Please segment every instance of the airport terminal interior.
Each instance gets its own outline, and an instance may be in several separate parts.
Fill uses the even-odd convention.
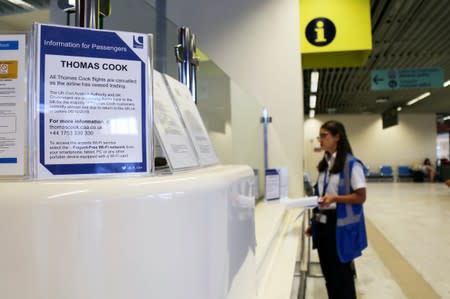
[[[439,0],[168,0],[0,0],[0,231],[0,299],[142,299],[328,299],[318,255],[305,231],[312,217],[311,195],[318,178],[318,165],[324,156],[320,132],[323,123],[334,119],[344,124],[354,155],[363,162],[367,193],[364,208],[368,245],[352,265],[357,299],[450,298],[450,9],[450,2]],[[70,145],[80,153],[90,146],[107,144],[112,152],[89,152],[91,156],[66,156],[55,144]],[[70,95],[86,96],[84,108],[53,106],[59,95]],[[81,80],[118,83],[94,86],[77,84]],[[23,40],[26,46],[21,51],[13,39]],[[108,96],[115,101],[129,104],[108,104]],[[59,73],[57,84],[50,81]]]

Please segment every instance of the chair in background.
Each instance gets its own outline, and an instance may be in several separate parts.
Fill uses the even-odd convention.
[[[367,182],[380,182],[382,177],[381,178],[381,174],[378,172],[376,172],[370,171],[369,167],[365,167],[364,170],[364,172]]]
[[[440,172],[441,179],[444,181],[446,181],[450,179],[450,165],[448,164],[444,165],[444,163],[441,167]]]
[[[409,182],[413,181],[413,175],[409,167],[410,166],[400,165],[398,167],[398,172],[397,181],[400,182]]]
[[[381,181],[393,181],[393,171],[391,166],[387,165],[384,165],[380,167],[380,177]]]

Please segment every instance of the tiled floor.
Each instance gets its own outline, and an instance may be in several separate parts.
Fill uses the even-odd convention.
[[[356,264],[358,275],[357,284],[358,298],[362,299],[373,298],[450,298],[450,189],[443,184],[437,183],[370,183],[368,187],[368,197],[365,207],[366,217],[368,221],[369,247],[361,258],[357,259]],[[327,298],[324,288],[323,280],[312,278],[308,280],[306,298],[323,299]]]
[[[406,299],[406,298],[401,289],[393,278],[390,272],[385,267],[380,259],[370,245],[364,253],[364,256],[358,259],[356,265],[358,277],[356,281],[357,295],[359,299]],[[312,299],[328,299],[326,292],[324,280],[320,278],[308,278],[305,298]]]

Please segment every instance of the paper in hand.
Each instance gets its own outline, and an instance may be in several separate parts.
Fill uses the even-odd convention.
[[[299,218],[305,213],[307,209],[311,208],[316,207],[319,205],[319,197],[317,196],[309,196],[311,197],[306,197],[291,199],[281,199],[281,203],[287,208],[289,209],[296,208],[303,208],[303,209],[298,216],[297,216],[295,220]]]
[[[305,208],[314,207],[318,206],[319,197],[317,196],[312,196],[308,197],[304,197],[292,199],[285,198],[287,199],[281,199],[281,203],[287,208],[289,209],[294,208]]]

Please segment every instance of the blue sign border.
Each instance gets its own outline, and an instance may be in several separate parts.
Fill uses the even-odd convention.
[[[86,174],[129,173],[142,173],[148,171],[147,163],[146,114],[146,65],[122,39],[114,32],[55,26],[44,25],[40,25],[40,68],[39,81],[40,89],[38,110],[40,123],[39,134],[40,164],[54,175]],[[100,163],[78,164],[45,164],[45,128],[44,124],[45,114],[45,59],[48,54],[82,57],[103,58],[109,58],[119,60],[132,60],[141,62],[141,68],[142,80],[141,88],[142,96],[141,100],[142,110],[141,114],[142,134],[142,162],[130,163]],[[87,43],[100,43],[105,46],[122,47],[126,48],[127,52],[117,52],[78,48],[65,48],[61,49],[57,47],[45,46],[44,39],[50,40],[52,39],[60,42]]]

